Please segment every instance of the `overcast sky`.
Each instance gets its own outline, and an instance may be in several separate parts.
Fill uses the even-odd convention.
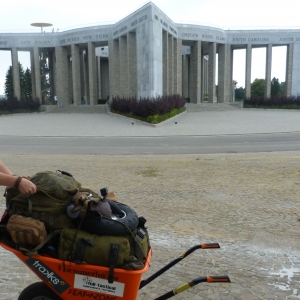
[[[153,0],[154,4],[175,22],[213,26],[225,29],[251,29],[300,28],[299,17],[299,0],[287,0],[283,1],[273,0],[196,0]],[[43,1],[39,0],[1,0],[0,33],[33,32],[40,32],[40,28],[35,28],[29,25],[36,22],[52,23],[54,27],[44,28],[45,32],[53,29],[61,31],[88,26],[115,23],[150,1],[138,0],[86,0],[82,1],[62,0]],[[281,81],[285,81],[285,47],[273,48],[273,61],[277,63],[272,65],[272,77],[277,77]],[[264,78],[265,50],[260,49],[253,51],[252,81],[255,78]],[[244,70],[239,67],[244,65],[245,51],[234,51],[234,72],[233,76],[238,82],[238,86],[244,86]],[[3,94],[3,88],[6,71],[11,64],[10,51],[0,51],[0,94]],[[29,67],[29,53],[19,52],[19,58],[24,68]]]

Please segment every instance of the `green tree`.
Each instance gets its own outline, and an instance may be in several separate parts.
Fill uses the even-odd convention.
[[[280,96],[281,93],[280,88],[280,84],[279,79],[274,77],[271,82],[271,96]]]
[[[13,80],[12,71],[12,67],[11,65],[8,69],[6,74],[4,88],[5,94],[7,98],[12,97],[13,97]]]
[[[19,61],[19,74],[20,78],[21,96],[22,97],[24,98],[29,97],[32,95],[31,74],[31,70],[27,68],[25,72],[24,71],[23,67]],[[13,81],[12,66],[10,66],[7,71],[6,76],[4,87],[5,93],[7,97],[7,98],[12,97],[14,96],[13,85]]]
[[[238,100],[243,100],[245,96],[245,88],[241,87],[239,87],[235,89],[235,99]]]
[[[251,87],[251,96],[264,96],[265,83],[265,79],[259,79],[257,78],[252,82]]]
[[[25,81],[24,70],[22,65],[19,61],[19,69],[20,83],[21,93],[21,97],[24,98],[24,93],[23,93],[24,91],[23,90],[25,85],[26,85]]]
[[[28,67],[24,73],[23,83],[23,85],[21,81],[21,85],[22,97],[23,97],[27,98],[32,96],[32,86],[31,71]]]
[[[283,96],[285,95],[285,82],[281,82],[280,85],[280,95]]]

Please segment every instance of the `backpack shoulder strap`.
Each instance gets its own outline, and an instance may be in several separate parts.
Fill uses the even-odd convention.
[[[120,246],[119,244],[111,244],[110,247],[109,255],[108,259],[109,269],[108,281],[109,283],[113,283],[114,281],[114,269],[116,266],[117,265],[119,252]]]

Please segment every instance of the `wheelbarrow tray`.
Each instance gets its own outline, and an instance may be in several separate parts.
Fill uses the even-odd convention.
[[[140,270],[127,270],[116,268],[114,270],[114,283],[108,283],[109,268],[107,267],[85,264],[78,264],[44,256],[39,256],[35,255],[27,256],[20,251],[9,246],[4,243],[0,242],[0,246],[13,253],[28,267],[51,289],[62,299],[71,299],[77,297],[89,299],[97,299],[114,300],[123,299],[132,300],[137,298],[142,275],[148,271],[149,266],[152,256],[152,250],[150,248],[144,268]]]

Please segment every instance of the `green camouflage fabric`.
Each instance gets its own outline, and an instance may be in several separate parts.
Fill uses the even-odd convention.
[[[46,229],[50,231],[61,229],[64,227],[69,227],[74,221],[67,215],[66,208],[71,202],[71,196],[68,191],[81,188],[81,184],[72,177],[58,172],[46,171],[35,174],[29,179],[37,185],[37,193],[32,195],[27,195],[21,194],[17,188],[13,187],[8,187],[5,192],[6,204],[9,215],[18,214],[36,219],[44,222]]]

